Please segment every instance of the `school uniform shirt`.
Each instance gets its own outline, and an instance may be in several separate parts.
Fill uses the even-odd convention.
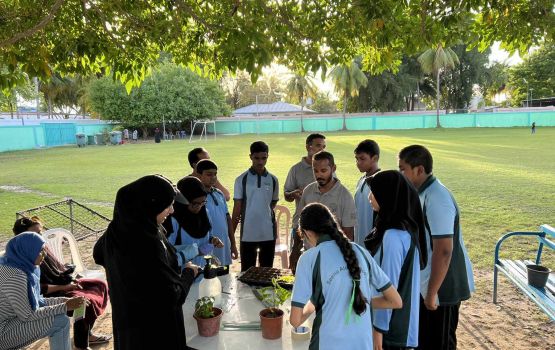
[[[171,217],[171,221],[173,232],[169,235],[168,240],[177,250],[178,264],[182,269],[189,260],[196,265],[203,267],[207,264],[203,256],[197,254],[197,255],[192,256],[192,252],[194,252],[196,247],[196,252],[198,252],[198,247],[211,241],[212,236],[210,231],[204,236],[200,238],[193,238],[179,223],[174,217]],[[180,245],[176,245],[178,234],[181,240]],[[185,254],[181,254],[182,251]]]
[[[356,187],[354,198],[356,210],[356,223],[354,232],[355,242],[364,247],[364,240],[368,234],[369,234],[373,227],[374,212],[369,200],[369,196],[371,192],[370,187],[367,185],[366,180],[367,176],[363,175],[359,180]]]
[[[335,216],[340,226],[345,227],[354,227],[356,223],[356,210],[354,200],[352,196],[345,186],[342,185],[339,179],[336,179],[336,182],[332,188],[326,193],[321,193],[318,186],[318,182],[314,182],[308,185],[303,192],[300,202],[300,208],[304,208],[307,204],[316,202],[326,205]]]
[[[312,165],[306,162],[304,156],[300,162],[296,163],[289,171],[284,185],[284,191],[287,192],[293,191],[300,188],[304,189],[307,185],[315,181],[313,172]],[[295,200],[296,207],[295,212],[293,216],[292,227],[294,229],[298,228],[298,222],[301,211],[303,207],[300,206],[300,198]]]
[[[222,265],[230,265],[232,261],[231,256],[231,252],[227,218],[229,214],[227,204],[225,200],[225,197],[221,191],[215,188],[211,188],[207,196],[206,210],[212,227],[211,232],[214,237],[218,237],[223,243],[225,247],[219,248],[214,248],[213,255],[219,259]]]
[[[424,298],[427,292],[431,271],[432,243],[430,236],[435,239],[448,238],[453,238],[453,250],[449,267],[445,278],[438,292],[439,305],[453,305],[468,299],[475,290],[472,266],[466,249],[463,240],[458,207],[454,198],[448,189],[438,180],[434,176],[430,176],[419,188],[419,195],[423,210],[427,235],[428,262],[426,268],[421,271],[421,293]]]
[[[372,316],[371,307],[367,303],[367,309],[359,317],[351,310],[350,319],[347,324],[346,315],[350,302],[353,282],[342,254],[336,242],[326,235],[322,235],[317,246],[306,251],[300,258],[297,267],[291,305],[302,308],[309,300],[314,304],[316,312],[309,349],[312,350],[321,349],[321,350],[342,348],[352,350],[373,349],[372,332]],[[363,295],[370,301],[374,290],[385,291],[391,284],[389,279],[366,250],[354,243],[351,243],[361,269],[360,287]]]
[[[385,231],[382,243],[374,257],[376,261],[398,291],[403,301],[403,308],[394,310],[388,309],[374,310],[374,327],[383,334],[383,344],[392,347],[418,347],[420,292],[420,255],[415,244],[411,239],[410,233],[404,230],[394,229],[389,229]]]
[[[236,178],[234,186],[234,200],[242,200],[241,227],[240,236],[241,241],[248,242],[257,242],[275,240],[276,238],[275,216],[271,204],[279,200],[279,186],[277,178],[266,170],[262,175],[258,174],[251,168]]]

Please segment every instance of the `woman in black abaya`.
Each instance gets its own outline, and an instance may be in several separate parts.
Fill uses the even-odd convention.
[[[113,219],[108,228],[95,245],[93,254],[96,263],[105,267],[109,286],[109,292],[112,305],[112,315],[115,350],[131,350],[151,349],[180,350],[187,349],[182,308],[190,286],[197,272],[192,268],[186,268],[180,274],[174,249],[166,239],[161,224],[173,211],[173,202],[183,197],[177,193],[170,181],[159,175],[146,176],[119,189],[116,198]]]

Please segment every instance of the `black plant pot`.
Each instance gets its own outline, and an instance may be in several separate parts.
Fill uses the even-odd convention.
[[[526,265],[527,267],[528,280],[528,284],[537,288],[544,288],[546,284],[550,274],[550,269],[544,266],[538,265]]]

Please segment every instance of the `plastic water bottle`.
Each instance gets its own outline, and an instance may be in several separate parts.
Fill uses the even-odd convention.
[[[212,256],[205,256],[206,264],[203,271],[203,278],[199,285],[199,298],[205,297],[205,296],[214,298],[214,307],[221,307],[221,302],[222,286],[220,281],[218,277],[218,268],[212,265]]]

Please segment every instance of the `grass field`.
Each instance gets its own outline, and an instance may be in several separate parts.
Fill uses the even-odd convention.
[[[352,192],[360,175],[354,163],[353,150],[358,142],[366,138],[374,138],[382,149],[380,164],[382,169],[397,168],[396,154],[402,147],[416,143],[426,145],[434,156],[434,173],[453,193],[459,204],[465,241],[474,264],[479,268],[491,267],[494,244],[503,232],[514,230],[536,230],[541,223],[555,224],[555,128],[541,128],[536,135],[530,135],[529,129],[518,128],[500,129],[456,129],[365,132],[344,132],[327,134],[328,150],[335,155],[338,167],[337,175]],[[6,240],[10,234],[16,211],[49,203],[69,197],[84,203],[93,203],[91,207],[109,215],[118,188],[145,174],[160,173],[175,181],[191,172],[185,156],[192,147],[205,146],[220,167],[219,180],[232,190],[234,179],[250,165],[248,145],[256,139],[263,139],[270,145],[269,171],[277,176],[282,186],[289,168],[305,154],[304,141],[306,134],[281,134],[277,135],[263,135],[221,136],[215,141],[190,143],[180,140],[159,144],[147,143],[79,148],[67,147],[39,150],[0,153],[0,240]],[[537,245],[520,241],[510,246],[509,251],[524,258]],[[546,256],[551,263],[555,260]]]

